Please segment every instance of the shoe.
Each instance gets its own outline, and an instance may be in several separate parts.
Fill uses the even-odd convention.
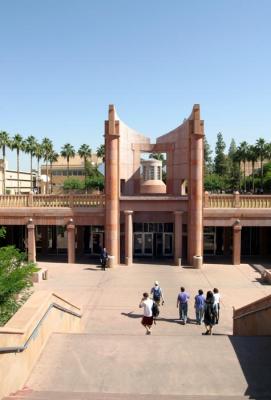
[[[205,333],[202,333],[202,335],[209,335],[210,333],[208,329]]]
[[[147,331],[146,333],[147,335],[151,335],[151,331]]]

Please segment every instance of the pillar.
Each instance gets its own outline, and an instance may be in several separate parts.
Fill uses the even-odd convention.
[[[174,261],[175,265],[179,266],[181,265],[182,257],[182,216],[183,212],[181,211],[175,211],[174,214],[174,222],[175,220],[174,227]]]
[[[105,225],[105,246],[110,256],[113,256],[111,265],[119,264],[119,251],[120,229],[119,221],[120,217],[119,204],[119,140],[118,127],[119,125],[116,120],[115,109],[113,105],[109,105],[109,118],[105,125],[105,161],[106,165],[105,170]]]
[[[133,224],[132,217],[133,211],[127,210],[124,211],[125,217],[125,264],[129,266],[133,263]]]
[[[75,226],[73,220],[74,219],[70,219],[67,225],[67,237],[68,255],[68,263],[75,263]]]
[[[235,224],[233,226],[233,265],[240,265],[241,259],[241,233],[242,227],[240,223],[240,220],[236,220]]]
[[[76,239],[77,246],[76,247],[77,253],[78,255],[82,255],[84,252],[84,227],[82,226],[77,226]]]
[[[27,231],[28,235],[27,239],[28,255],[28,261],[31,262],[36,262],[36,252],[35,233],[35,226],[33,222],[32,218],[30,218],[27,225]]]
[[[203,140],[204,136],[203,129],[203,123],[200,119],[200,110],[199,105],[195,105],[192,112],[192,116],[188,119],[189,127],[190,151],[189,170],[190,169],[188,187],[189,201],[189,205],[188,248],[188,260],[191,265],[196,268],[201,268],[203,261],[203,161],[204,151]]]

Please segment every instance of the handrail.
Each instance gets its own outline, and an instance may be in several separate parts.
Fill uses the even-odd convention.
[[[22,346],[0,347],[0,354],[13,353],[20,353],[24,351],[28,348],[28,345],[32,338],[37,334],[38,330],[42,323],[49,313],[52,308],[55,308],[59,310],[67,313],[76,317],[81,318],[81,314],[77,313],[62,306],[56,303],[51,303],[50,305],[44,314],[35,327],[23,346]]]
[[[240,319],[249,315],[255,314],[255,313],[266,310],[266,309],[271,308],[271,304],[267,304],[266,306],[252,310],[245,313],[237,316],[233,316],[233,320],[235,320]]]

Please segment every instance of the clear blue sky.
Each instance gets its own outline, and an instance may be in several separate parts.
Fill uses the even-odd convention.
[[[54,141],[56,152],[68,141],[77,149],[83,143],[88,143],[94,150],[103,140],[103,129],[109,103],[114,103],[122,120],[132,127],[149,136],[153,139],[175,127],[189,114],[194,103],[200,103],[208,141],[214,149],[217,132],[222,131],[228,145],[233,136],[237,142],[245,140],[252,144],[260,136],[271,142],[270,112],[271,104],[271,53],[270,49],[271,29],[271,0],[197,0],[191,1],[167,0],[0,0],[1,29],[0,42],[0,130],[5,130],[12,134],[33,135],[40,140],[46,136]],[[9,166],[14,167],[16,163],[9,158]]]

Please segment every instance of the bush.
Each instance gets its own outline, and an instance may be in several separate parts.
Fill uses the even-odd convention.
[[[13,246],[8,246],[0,248],[0,326],[4,325],[24,302],[29,295],[29,290],[32,285],[32,281],[31,279],[33,272],[38,270],[34,263],[27,262],[25,253],[21,252]]]
[[[76,178],[71,178],[73,177],[66,179],[63,184],[64,190],[83,190],[84,188],[84,182]]]

